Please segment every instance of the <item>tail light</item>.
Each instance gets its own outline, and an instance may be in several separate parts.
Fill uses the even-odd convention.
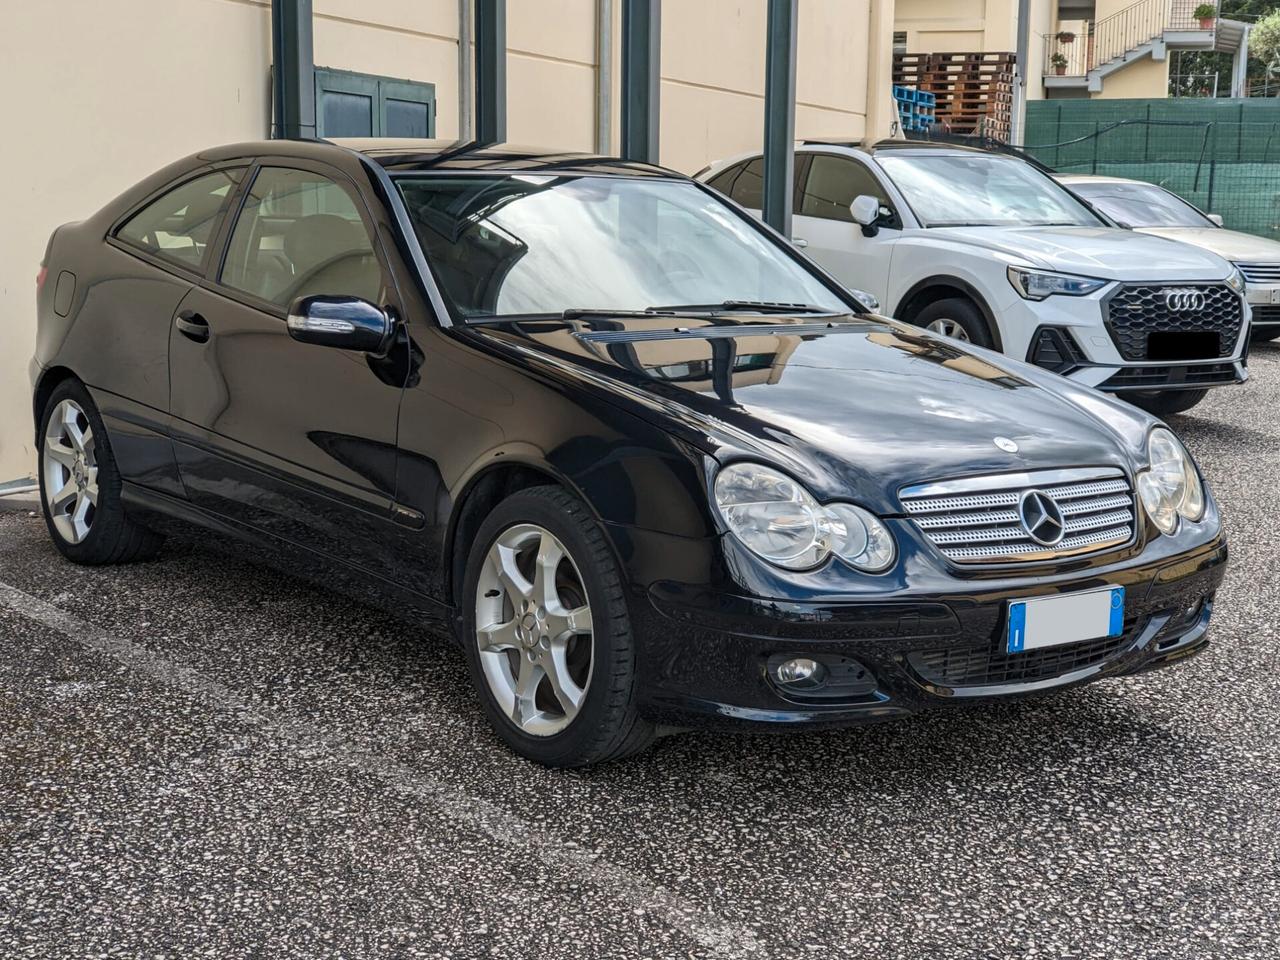
[[[46,266],[41,265],[36,278],[36,285],[38,294],[42,289],[48,276],[48,270]]]

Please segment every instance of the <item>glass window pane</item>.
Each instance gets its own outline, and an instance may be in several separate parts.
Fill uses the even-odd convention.
[[[373,135],[373,114],[374,104],[372,98],[358,94],[325,90],[321,97],[323,115],[322,128],[326,137],[369,137]]]
[[[1096,226],[1100,223],[1096,216],[1049,177],[1021,159],[977,153],[900,155],[896,154],[878,157],[880,165],[897,186],[925,227],[976,226]]]
[[[117,237],[142,248],[161,258],[193,268],[199,268],[203,262],[208,245],[214,239],[223,205],[243,172],[242,167],[204,175],[178,186],[138,212],[118,230]]]
[[[732,196],[732,189],[734,181],[745,165],[736,163],[707,181],[708,186],[728,196]]]
[[[419,138],[427,138],[429,134],[430,104],[391,99],[387,99],[386,104],[384,135],[390,137]]]
[[[763,158],[759,157],[752,160],[745,166],[733,186],[731,194],[732,199],[741,205],[749,209],[757,210],[762,208],[763,180]]]
[[[773,242],[755,223],[738,215],[713,195],[687,182],[580,176],[464,176],[442,175],[403,177],[398,182],[417,235],[452,313],[461,319],[499,315],[557,314],[569,308],[629,310],[741,300],[813,304],[838,313],[848,309],[822,282]]]
[[[335,182],[319,174],[301,170],[269,167],[262,169],[251,187],[233,231],[220,282],[285,307],[300,297],[316,295],[347,295],[381,303],[382,274],[369,235],[351,195]]]
[[[855,160],[830,155],[814,154],[802,196],[799,213],[803,215],[847,222],[853,222],[850,206],[858,195],[871,195],[887,205],[889,199],[869,171]]]

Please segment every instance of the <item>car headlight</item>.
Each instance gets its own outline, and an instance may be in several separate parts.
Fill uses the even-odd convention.
[[[1232,272],[1226,280],[1227,285],[1238,294],[1244,295],[1247,287],[1246,281],[1241,271],[1237,268],[1233,268]]]
[[[882,572],[894,562],[896,551],[891,534],[878,518],[852,503],[820,504],[797,482],[777,470],[756,463],[737,463],[725,467],[717,474],[714,486],[716,507],[732,534],[756,555],[784,569],[801,570],[817,566],[834,554],[863,572]]]
[[[1099,290],[1109,282],[1105,280],[1011,266],[1007,270],[1008,280],[1023,298],[1038,301],[1053,295],[1084,296]]]
[[[1163,427],[1152,431],[1148,440],[1148,468],[1137,475],[1137,484],[1140,498],[1147,514],[1163,534],[1171,535],[1176,531],[1180,517],[1193,521],[1201,520],[1205,511],[1205,492],[1198,471],[1191,459],[1173,433]]]

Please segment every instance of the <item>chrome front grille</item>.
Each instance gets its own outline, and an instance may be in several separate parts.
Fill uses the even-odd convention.
[[[1024,563],[1090,553],[1121,546],[1133,539],[1136,528],[1136,505],[1129,481],[1118,469],[1086,468],[989,476],[907,487],[899,493],[906,514],[947,559],[960,564]],[[1062,515],[1063,537],[1049,547],[1032,538],[1019,513],[1023,498],[1033,490],[1050,496]]]
[[[1247,283],[1263,285],[1280,284],[1280,262],[1274,263],[1236,263],[1235,265],[1244,276]]]

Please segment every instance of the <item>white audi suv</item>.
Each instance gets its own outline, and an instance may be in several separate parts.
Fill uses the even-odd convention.
[[[805,142],[796,148],[792,242],[847,286],[872,294],[883,314],[1000,351],[1126,398],[1161,415],[1188,410],[1213,387],[1245,381],[1250,315],[1241,271],[1211,251],[1170,239],[1118,228],[1032,163],[1004,153],[908,141],[886,141],[870,147],[850,142]],[[696,176],[754,213],[761,209],[763,161],[756,153],[715,162]]]

